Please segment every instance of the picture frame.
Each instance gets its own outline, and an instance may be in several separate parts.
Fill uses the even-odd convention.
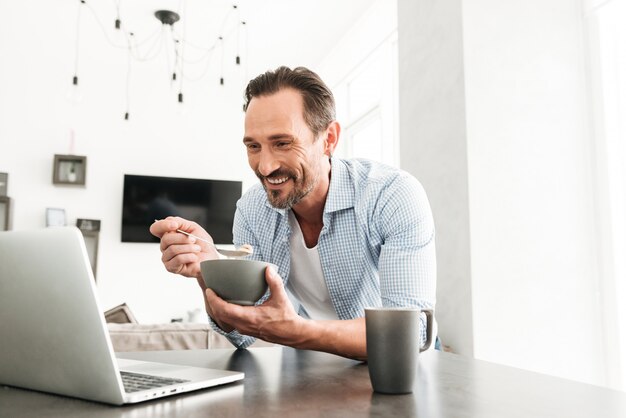
[[[54,154],[53,175],[53,184],[60,185],[86,185],[86,173],[87,157],[85,156],[71,155]]]
[[[108,323],[136,323],[138,322],[129,307],[125,302],[119,305],[104,312],[105,321]]]
[[[0,172],[0,196],[8,196],[8,173],[6,173]]]
[[[46,227],[62,226],[66,226],[66,216],[65,209],[61,208],[46,208]]]
[[[0,231],[7,231],[11,229],[11,206],[12,202],[10,197],[4,196],[0,196]]]
[[[96,219],[86,219],[78,218],[76,221],[76,225],[81,232],[83,236],[94,278],[95,279],[97,275],[97,263],[98,257],[99,237],[101,221]]]
[[[87,232],[87,231],[91,232],[95,232],[100,231],[101,220],[91,219],[86,219],[78,218],[76,221],[76,226],[82,231]]]

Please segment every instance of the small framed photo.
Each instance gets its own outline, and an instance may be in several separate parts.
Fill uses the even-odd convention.
[[[99,234],[101,221],[96,219],[87,219],[77,218],[76,225],[82,233],[92,269],[94,277],[95,279],[97,275],[97,262],[98,256]]]
[[[72,185],[85,185],[86,179],[86,172],[87,156],[68,155],[62,155],[56,154],[54,155],[53,174],[53,184]]]
[[[0,172],[0,197],[7,196],[8,196],[7,189],[8,191],[8,173],[4,173]]]
[[[7,231],[11,229],[11,198],[4,196],[0,196],[0,231]]]
[[[95,232],[100,231],[100,227],[101,221],[96,219],[83,219],[79,218],[76,222],[76,226],[82,231],[84,231]]]
[[[59,208],[46,208],[46,227],[57,226],[66,226],[66,216],[65,209]]]

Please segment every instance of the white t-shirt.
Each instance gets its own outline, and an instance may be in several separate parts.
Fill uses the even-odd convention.
[[[323,274],[317,246],[307,249],[300,226],[291,209],[288,216],[291,230],[290,241],[291,263],[287,289],[301,304],[310,319],[319,320],[337,320],[338,316],[333,306]]]

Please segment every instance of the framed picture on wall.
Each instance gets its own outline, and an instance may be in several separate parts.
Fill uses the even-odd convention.
[[[0,197],[9,195],[8,194],[7,192],[8,188],[8,173],[4,173],[0,172]]]
[[[80,230],[83,236],[93,273],[95,279],[97,273],[97,264],[98,254],[99,234],[101,221],[96,219],[89,219],[77,218],[76,225]]]
[[[76,222],[76,226],[82,231],[87,232],[87,231],[92,232],[96,232],[100,230],[100,226],[101,222],[100,220],[92,219],[86,219],[78,218]]]
[[[0,196],[0,231],[5,231],[10,230],[11,226],[11,199],[6,196]]]
[[[56,154],[54,156],[53,179],[53,184],[62,185],[85,185],[86,175],[86,170],[87,156],[68,155],[62,155]]]
[[[65,209],[59,208],[46,208],[46,227],[57,226],[66,226],[66,216]]]

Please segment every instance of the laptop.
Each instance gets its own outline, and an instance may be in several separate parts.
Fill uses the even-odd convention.
[[[63,395],[117,405],[132,403],[229,383],[243,379],[244,373],[130,360],[116,359],[98,299],[94,279],[82,234],[76,227],[51,227],[32,231],[0,231],[0,384]]]

